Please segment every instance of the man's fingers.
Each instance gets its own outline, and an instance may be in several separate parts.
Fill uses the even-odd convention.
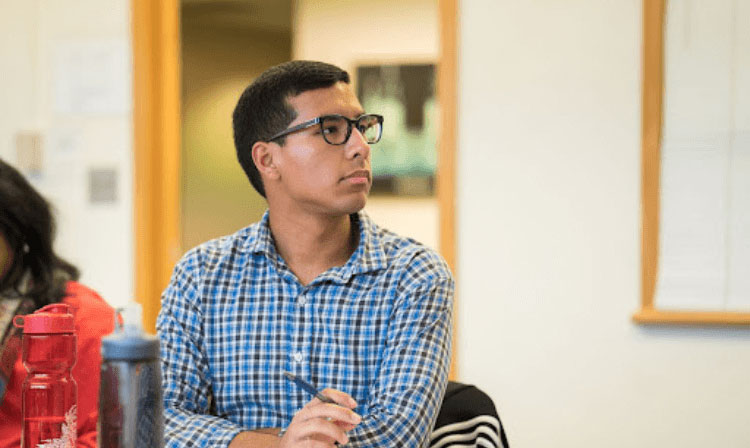
[[[317,401],[313,401],[300,410],[297,415],[298,418],[303,420],[318,419],[327,419],[331,421],[339,421],[347,424],[356,425],[361,422],[361,417],[351,409],[336,404],[324,403]]]
[[[311,439],[317,441],[324,441],[330,444],[337,440],[340,444],[346,444],[348,441],[348,437],[344,431],[337,425],[324,419],[317,418],[300,422],[299,426],[297,429],[297,436],[301,439]]]
[[[353,430],[357,425],[353,424],[351,424],[339,421],[336,421],[335,423],[346,432]]]
[[[357,407],[357,402],[348,394],[344,392],[335,389],[327,388],[322,391],[323,395],[324,395],[334,400],[339,405],[353,409]]]

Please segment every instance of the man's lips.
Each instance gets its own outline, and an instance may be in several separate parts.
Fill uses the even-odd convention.
[[[370,172],[367,170],[357,170],[345,176],[342,180],[350,180],[353,182],[370,182]]]

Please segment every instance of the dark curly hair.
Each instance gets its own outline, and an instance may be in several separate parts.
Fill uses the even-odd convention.
[[[50,303],[58,302],[65,294],[65,286],[67,279],[76,280],[80,274],[77,268],[54,253],[53,246],[55,224],[49,204],[16,169],[0,159],[0,234],[5,237],[12,253],[12,263],[4,277],[0,279],[0,292],[19,289],[26,273],[30,275],[29,289],[23,293],[35,302],[37,308]]]
[[[338,67],[324,62],[296,60],[284,63],[267,69],[244,90],[234,110],[233,117],[233,130],[235,146],[239,162],[254,188],[265,198],[265,192],[261,177],[253,161],[251,149],[256,142],[266,140],[287,127],[296,118],[297,113],[287,100],[306,91],[333,86],[338,82],[350,83],[349,73]],[[276,141],[282,146],[286,140],[281,138]]]

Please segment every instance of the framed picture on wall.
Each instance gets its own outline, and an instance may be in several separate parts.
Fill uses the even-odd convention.
[[[750,92],[750,43],[740,24],[750,19],[750,9],[738,9],[736,4],[709,5],[698,2],[672,2],[665,0],[644,1],[643,29],[642,176],[642,304],[634,318],[637,322],[649,324],[706,325],[750,325],[750,282],[747,273],[750,266],[750,149],[750,97],[740,92]]]
[[[407,64],[361,64],[356,69],[358,98],[367,112],[382,114],[384,118],[384,129],[381,141],[374,147],[371,155],[373,176],[372,194],[412,196],[433,196],[434,192],[437,155],[438,112],[435,86],[436,68],[435,63]]]

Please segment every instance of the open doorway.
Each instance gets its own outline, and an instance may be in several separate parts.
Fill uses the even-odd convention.
[[[237,161],[232,136],[231,118],[233,109],[244,88],[266,68],[288,60],[292,57],[292,0],[181,0],[180,8],[181,70],[181,187],[181,247],[183,252],[209,239],[228,234],[259,220],[266,207],[264,199],[253,189]]]

